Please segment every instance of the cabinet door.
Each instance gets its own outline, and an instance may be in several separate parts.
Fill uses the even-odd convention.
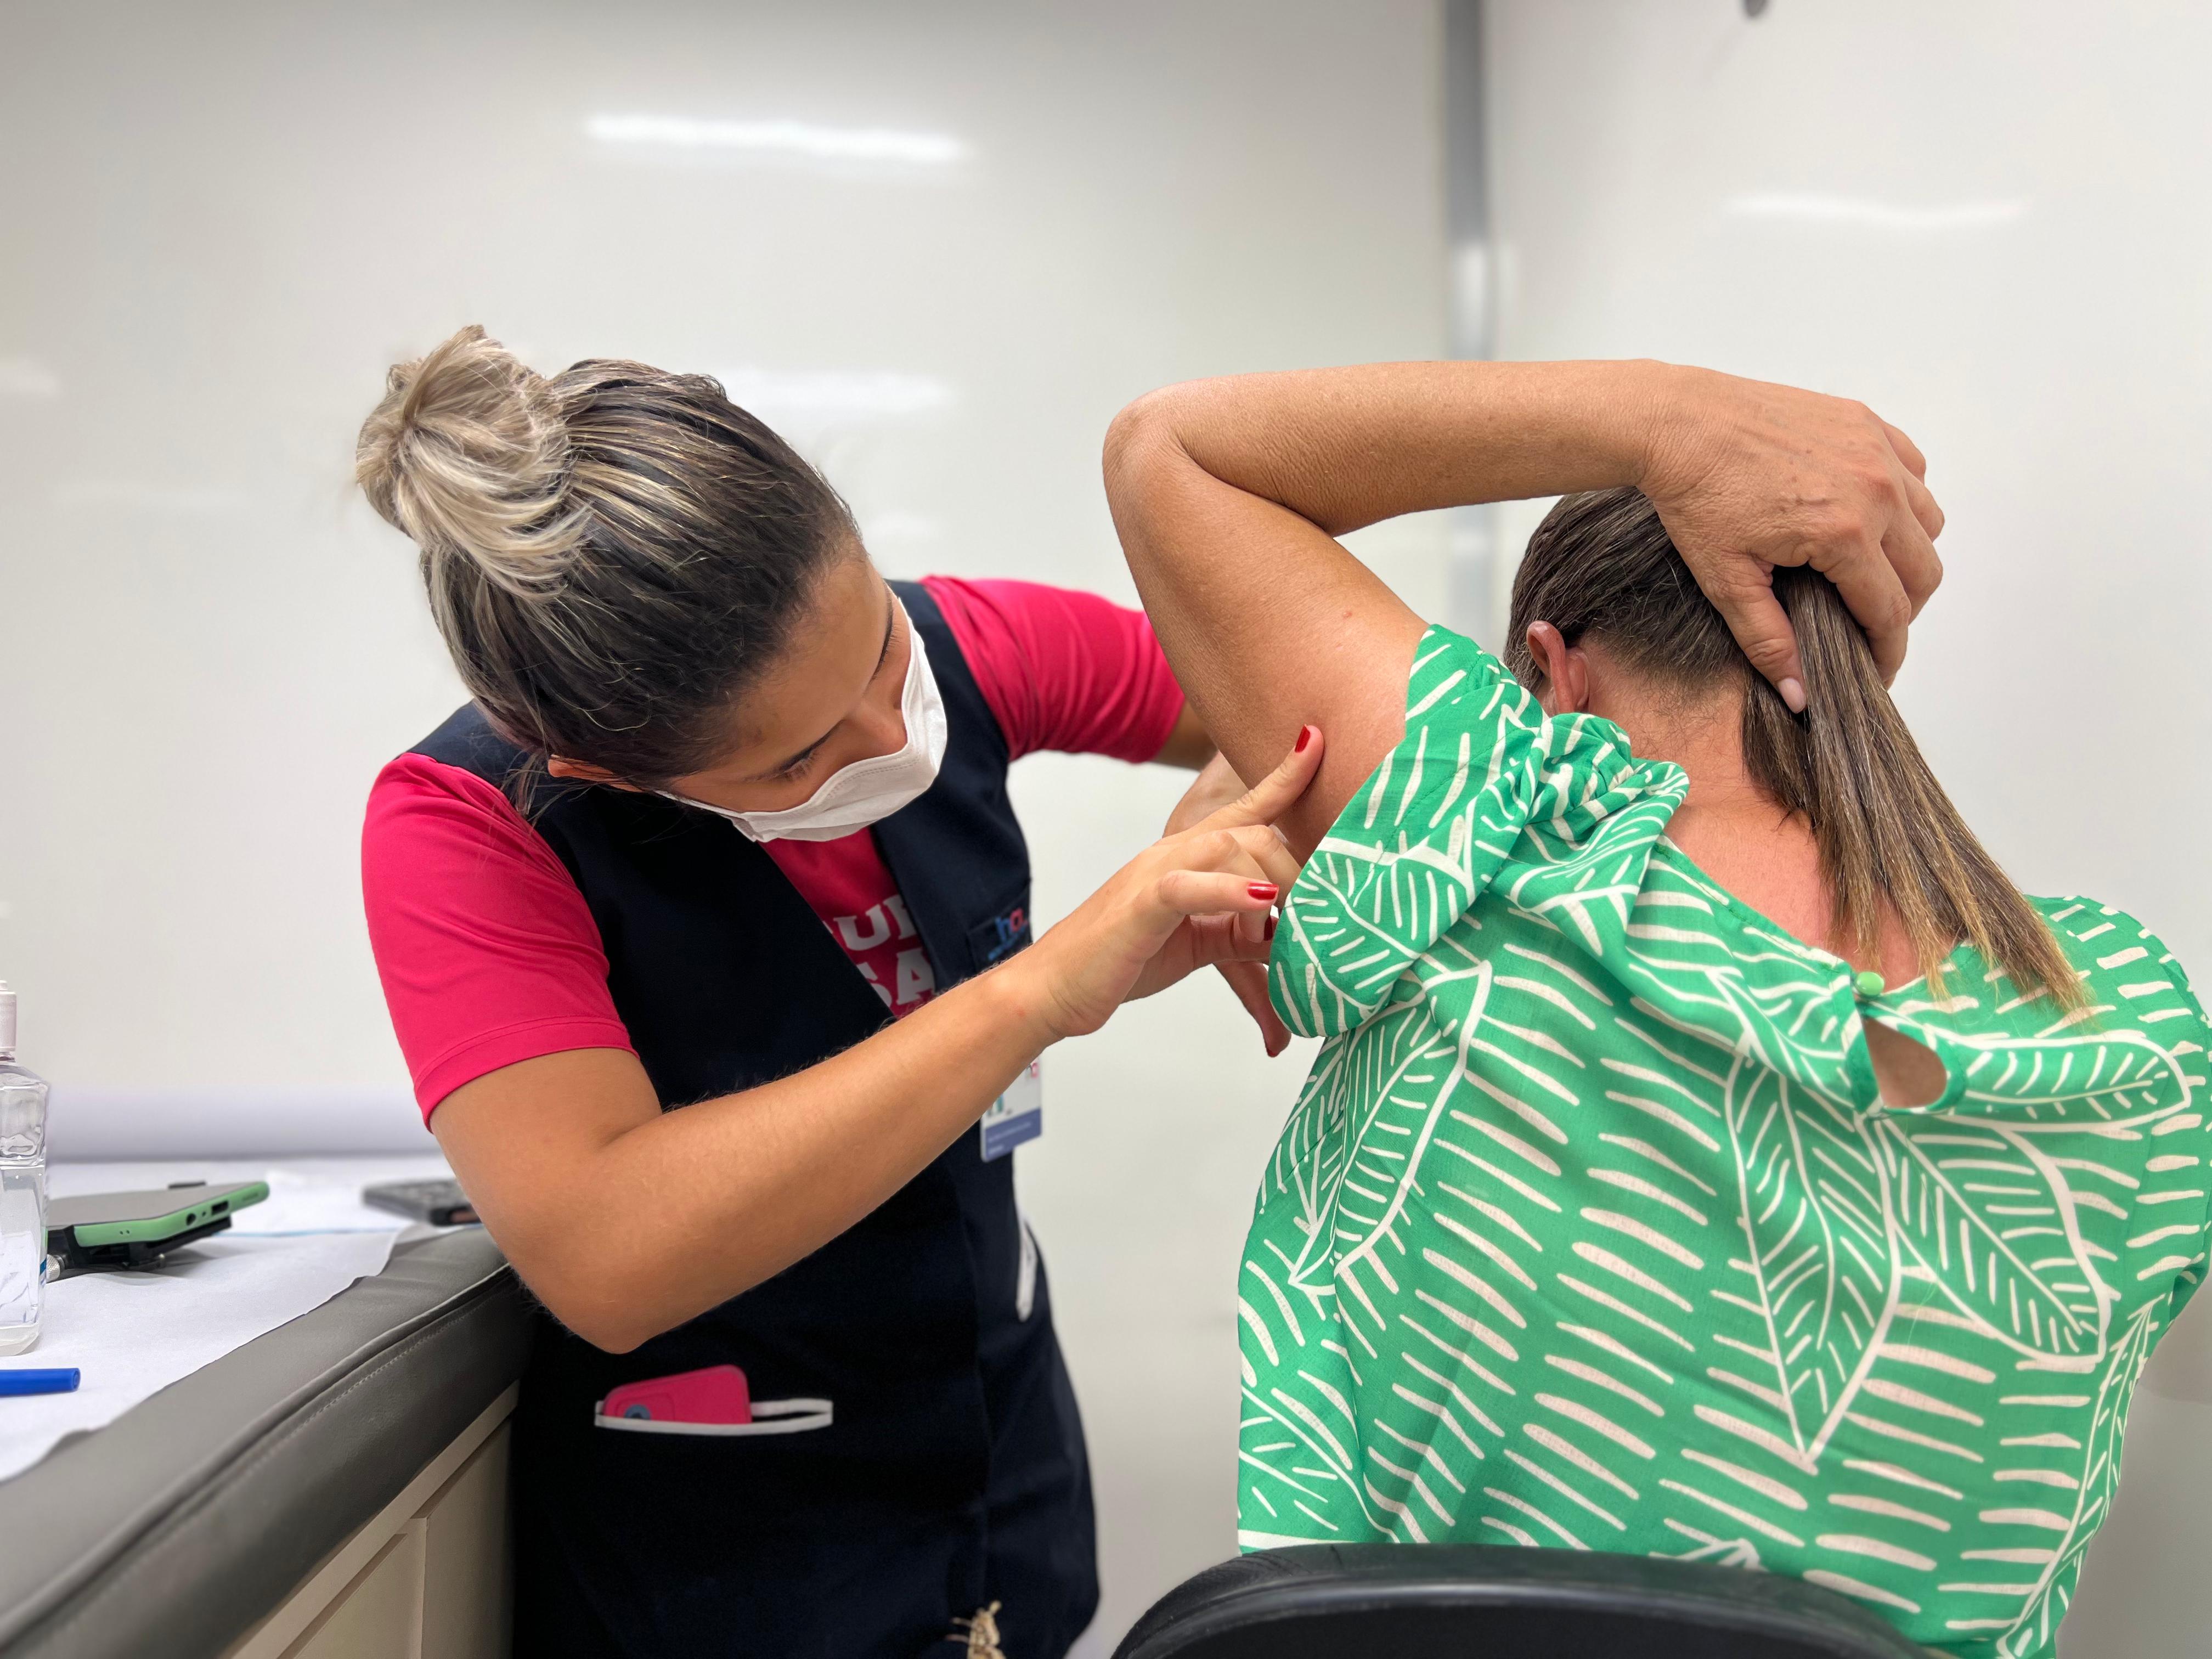
[[[373,1559],[285,1656],[285,1659],[420,1659],[425,1531],[419,1522],[408,1526]]]
[[[510,1429],[503,1423],[421,1512],[426,1540],[421,1659],[507,1659],[511,1642],[511,1551],[507,1506]]]

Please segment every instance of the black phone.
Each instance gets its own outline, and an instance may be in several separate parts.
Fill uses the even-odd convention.
[[[480,1218],[457,1181],[436,1180],[387,1182],[364,1187],[362,1198],[366,1204],[436,1226],[480,1224]]]

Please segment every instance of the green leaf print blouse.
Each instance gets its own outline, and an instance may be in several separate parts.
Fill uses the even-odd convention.
[[[1466,1541],[1651,1553],[1794,1574],[1872,1605],[1932,1650],[2001,1659],[2050,1652],[2084,1552],[2113,1494],[2126,1405],[2142,1363],[2203,1272],[2208,1207],[2204,1018],[2168,952],[2132,919],[2087,900],[2035,901],[2084,978],[2091,1011],[2068,1017],[1960,947],[1937,996],[1926,981],[1861,999],[1850,968],[1735,902],[1663,836],[1687,780],[1672,763],[1636,759],[1619,727],[1595,717],[1548,718],[1496,659],[1464,637],[1431,629],[1410,676],[1406,737],[1352,800],[1288,896],[1271,964],[1274,1005],[1295,1031],[1327,1038],[1265,1176],[1242,1265],[1240,1534],[1246,1547],[1317,1541]],[[1881,1104],[1861,1031],[1873,1017],[1933,1048],[1949,1073],[1941,1101],[1909,1110]]]

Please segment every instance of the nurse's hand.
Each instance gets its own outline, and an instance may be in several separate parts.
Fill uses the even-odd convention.
[[[1246,786],[1225,758],[1218,752],[1200,772],[1167,820],[1164,832],[1171,836],[1189,830],[1247,794]],[[1266,961],[1226,960],[1217,963],[1218,970],[1261,1031],[1266,1054],[1273,1059],[1288,1046],[1290,1033],[1270,1000]]]
[[[1319,729],[1308,726],[1281,764],[1248,793],[1184,830],[1167,836],[1134,859],[1061,922],[998,972],[1025,980],[1055,1038],[1085,1035],[1100,1028],[1122,1002],[1151,994],[1208,965],[1264,963],[1272,933],[1269,912],[1298,875],[1299,865],[1273,825],[1311,783],[1325,747]]]

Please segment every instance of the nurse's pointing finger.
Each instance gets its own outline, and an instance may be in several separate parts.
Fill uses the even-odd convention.
[[[1325,744],[1321,728],[1310,725],[1302,726],[1293,746],[1277,768],[1249,789],[1243,797],[1206,819],[1204,828],[1270,825],[1289,811],[1312,782],[1320,765]]]

